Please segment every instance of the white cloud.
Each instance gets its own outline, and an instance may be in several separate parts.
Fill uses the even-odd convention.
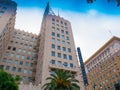
[[[111,31],[113,35],[118,36],[120,36],[120,30],[119,24],[120,26],[119,20],[120,22],[120,16],[111,16],[105,15],[94,10],[91,10],[86,13],[78,13],[69,11],[59,10],[60,12],[60,16],[61,16],[70,21],[72,26],[75,42],[76,47],[78,47],[78,45],[81,49],[84,61],[87,59],[94,53],[106,42],[112,37],[110,33],[109,34],[109,30]],[[29,8],[24,9],[22,8],[18,8],[18,13],[16,21],[16,28],[24,29],[30,32],[37,33],[40,31],[40,26],[43,14],[43,10],[35,8],[29,10]],[[57,9],[53,9],[56,11],[57,13]]]

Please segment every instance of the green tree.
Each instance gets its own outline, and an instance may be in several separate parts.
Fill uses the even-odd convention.
[[[45,79],[49,82],[47,83],[45,83],[42,88],[44,88],[44,90],[80,90],[80,88],[77,84],[79,81],[72,77],[72,73],[71,75],[68,71],[60,70],[56,70],[55,73],[50,75],[51,76]]]
[[[0,90],[18,90],[19,88],[18,87],[18,83],[19,83],[21,79],[20,76],[16,76],[15,78],[10,74],[6,72],[2,69],[0,69]]]

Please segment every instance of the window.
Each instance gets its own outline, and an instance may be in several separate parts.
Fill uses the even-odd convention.
[[[26,53],[26,50],[23,50],[23,53]]]
[[[22,79],[24,81],[26,81],[26,77],[24,75]]]
[[[64,66],[67,67],[68,63],[67,65],[67,62],[64,62]]]
[[[55,34],[56,33],[52,32],[52,36],[55,36]]]
[[[55,60],[52,60],[51,63],[54,64],[55,64]]]
[[[65,39],[64,35],[62,35],[62,39]]]
[[[55,52],[53,50],[51,53],[52,56],[55,56]]]
[[[70,68],[73,68],[73,64],[71,62],[70,64]]]
[[[67,30],[66,32],[67,36],[69,34]]]
[[[61,53],[58,53],[58,57],[61,58]]]
[[[31,54],[30,50],[29,52],[28,50],[28,54]]]
[[[60,34],[57,34],[57,37],[60,38]]]
[[[24,59],[25,57],[26,56],[21,56],[21,59]]]
[[[67,48],[63,47],[63,51],[66,51],[66,49]]]
[[[54,17],[53,19],[52,17],[52,21],[55,21]]]
[[[32,82],[32,78],[30,77],[28,77],[28,81],[31,82]]]
[[[15,59],[14,64],[18,64],[18,60],[16,60]]]
[[[67,23],[63,23],[66,25],[67,25]]]
[[[62,66],[62,62],[60,61],[58,61],[58,66]]]
[[[18,68],[18,72],[21,72],[21,68]]]
[[[63,54],[63,59],[67,59],[67,55],[65,54]]]
[[[60,44],[60,39],[57,39],[57,43]]]
[[[30,56],[27,56],[27,60],[30,60]]]
[[[9,71],[10,67],[11,66],[6,66],[6,70]]]
[[[16,67],[13,67],[12,70],[14,73],[16,71]]]
[[[69,60],[72,60],[72,56],[70,54],[69,56]]]
[[[31,70],[29,72],[32,76],[32,70]]]
[[[2,62],[6,62],[7,59],[5,58],[3,58]]]
[[[7,61],[10,65],[12,62],[12,60],[10,59]]]
[[[55,38],[52,38],[52,42],[55,42]]]
[[[18,49],[18,52],[21,52],[21,49]]]
[[[19,58],[21,56],[18,54],[17,53],[16,58]]]
[[[68,50],[69,54],[71,51],[71,49],[69,47]]]
[[[70,46],[70,42],[67,42],[67,45]]]
[[[25,68],[24,70],[24,74],[27,74],[28,72]]]
[[[20,66],[24,65],[23,64],[23,61],[20,61]]]
[[[7,52],[6,51],[5,56],[9,56],[9,52]]]
[[[64,34],[64,30],[61,30],[61,33]]]
[[[61,23],[62,24],[63,24],[62,20]]]
[[[16,51],[16,49],[17,48],[13,47],[13,51]]]
[[[29,48],[32,49],[32,45],[30,45]]]
[[[33,67],[33,63],[30,63],[30,66]]]
[[[29,62],[26,62],[25,66],[29,66]]]
[[[11,48],[11,46],[8,46],[8,50],[12,49]]]
[[[56,49],[61,50],[61,47],[59,46],[56,47],[58,48]]]
[[[66,40],[69,40],[69,38],[70,37],[66,36]]]
[[[62,40],[62,44],[65,44],[65,42],[66,41]]]
[[[56,45],[52,44],[52,48],[55,48],[55,46]]]
[[[10,55],[12,58],[14,55],[13,51]]]

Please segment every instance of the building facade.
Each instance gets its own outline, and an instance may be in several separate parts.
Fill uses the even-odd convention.
[[[10,39],[10,37],[12,33],[13,29],[14,31],[15,20],[16,12],[17,4],[14,2],[10,0],[0,0],[0,57],[2,57],[2,54],[5,50],[6,46],[7,46]]]
[[[34,34],[19,30],[13,30],[13,33],[7,46],[0,61],[0,66],[6,70],[6,71],[10,73],[14,76],[18,75],[22,77],[23,78],[23,82],[26,83],[33,82],[35,77],[36,68],[37,58],[37,42],[38,36]]]
[[[41,86],[46,83],[46,79],[49,75],[54,73],[54,71],[58,69],[62,69],[71,72],[71,73],[78,81],[79,79],[79,83],[81,90],[85,90],[84,89],[83,79],[81,77],[81,71],[77,57],[76,50],[75,48],[71,25],[69,21],[59,16],[56,16],[52,10],[51,9],[48,3],[43,16],[43,20],[41,26],[41,30],[39,35],[34,34],[19,30],[14,28],[15,22],[16,9],[17,5],[16,3],[10,0],[1,0],[0,3],[0,68],[2,68],[13,75],[13,76],[17,76],[18,75],[22,77],[24,83],[29,83],[31,82],[37,85]]]
[[[120,38],[116,37],[114,37],[111,39],[102,47],[94,54],[85,62],[85,66],[86,68],[87,74],[89,85],[87,86],[87,90],[118,90],[120,89]],[[119,89],[117,89],[118,87]]]
[[[49,3],[47,3],[47,6],[45,10],[41,27],[41,31],[39,37],[39,49],[37,65],[36,71],[36,75],[35,80],[36,84],[40,84],[39,83],[42,85],[46,83],[46,79],[49,75],[54,73],[55,70],[60,69],[62,69],[71,72],[73,76],[74,77],[80,81],[81,80],[80,73],[80,68],[79,66],[77,57],[75,48],[73,36],[70,22],[59,16],[56,16],[52,10],[51,9],[49,5]],[[83,89],[81,90],[84,90],[83,86],[83,82],[79,82],[81,83],[79,84]]]

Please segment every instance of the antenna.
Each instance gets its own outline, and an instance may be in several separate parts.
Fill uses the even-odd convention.
[[[59,15],[59,8],[58,10],[58,17]]]
[[[113,36],[113,35],[111,31],[112,30],[108,30],[109,33],[112,38]]]

